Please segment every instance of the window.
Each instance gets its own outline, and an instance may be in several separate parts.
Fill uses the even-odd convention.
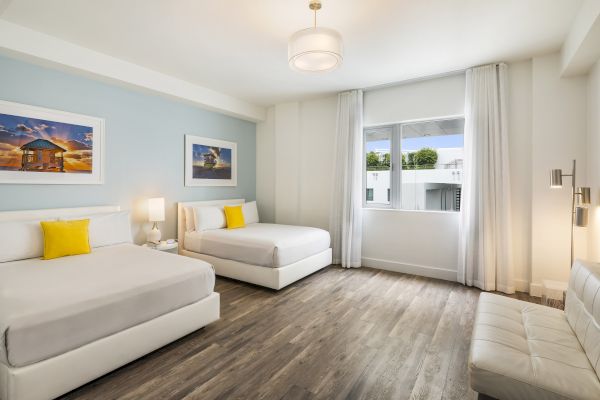
[[[409,210],[459,211],[462,179],[464,136],[464,118],[454,118],[405,123],[401,123],[383,127],[365,128],[365,189],[367,187],[366,206],[399,208]]]
[[[365,145],[366,153],[365,157],[366,173],[366,204],[390,206],[390,200],[388,193],[391,187],[391,152],[392,136],[393,130],[387,127],[365,130]]]

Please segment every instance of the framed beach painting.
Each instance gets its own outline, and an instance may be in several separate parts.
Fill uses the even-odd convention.
[[[185,135],[185,186],[237,186],[237,143],[209,138]]]
[[[102,184],[104,180],[104,119],[65,112],[4,101],[0,101],[0,184]]]

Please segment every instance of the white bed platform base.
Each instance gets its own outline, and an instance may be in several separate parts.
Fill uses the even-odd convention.
[[[219,293],[214,292],[211,295],[197,302],[112,335],[98,340],[63,354],[25,367],[13,368],[0,363],[0,400],[42,400],[53,399],[147,354],[213,322],[220,318]]]
[[[202,260],[212,264],[217,275],[234,279],[278,290],[315,272],[330,265],[332,258],[332,250],[330,248],[326,250],[292,264],[277,268],[258,266],[212,256],[186,250],[180,250],[180,254]]]
[[[224,200],[218,200],[191,202],[178,203],[178,224],[177,228],[179,247],[179,254],[199,259],[212,264],[217,275],[226,277],[266,287],[278,290],[331,264],[332,258],[332,252],[331,248],[286,266],[274,268],[254,265],[195,252],[185,249],[185,231],[186,227],[184,207],[193,207],[240,204],[244,203],[246,199],[228,199]]]

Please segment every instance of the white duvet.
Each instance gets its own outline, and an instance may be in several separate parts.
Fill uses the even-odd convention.
[[[34,259],[0,263],[0,363],[16,367],[20,367],[53,357],[191,304],[208,296],[213,292],[215,280],[214,272],[209,264],[189,257],[182,257],[129,244],[121,244],[93,249],[91,253],[48,260]]]
[[[185,236],[185,249],[196,252],[221,258],[233,260],[249,264],[268,267],[280,267],[285,266],[326,250],[330,247],[330,234],[324,230],[310,227],[260,223],[255,223],[239,229],[218,229],[199,232],[188,232]]]

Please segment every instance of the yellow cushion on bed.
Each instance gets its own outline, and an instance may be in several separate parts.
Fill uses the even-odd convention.
[[[89,224],[89,219],[84,219],[80,220],[58,221],[40,221],[44,237],[44,254],[43,259],[52,259],[71,255],[86,254],[91,252],[89,241],[89,234],[88,230]]]
[[[245,227],[245,223],[241,205],[237,206],[224,206],[224,209],[226,217],[227,225],[227,229],[232,229]]]

